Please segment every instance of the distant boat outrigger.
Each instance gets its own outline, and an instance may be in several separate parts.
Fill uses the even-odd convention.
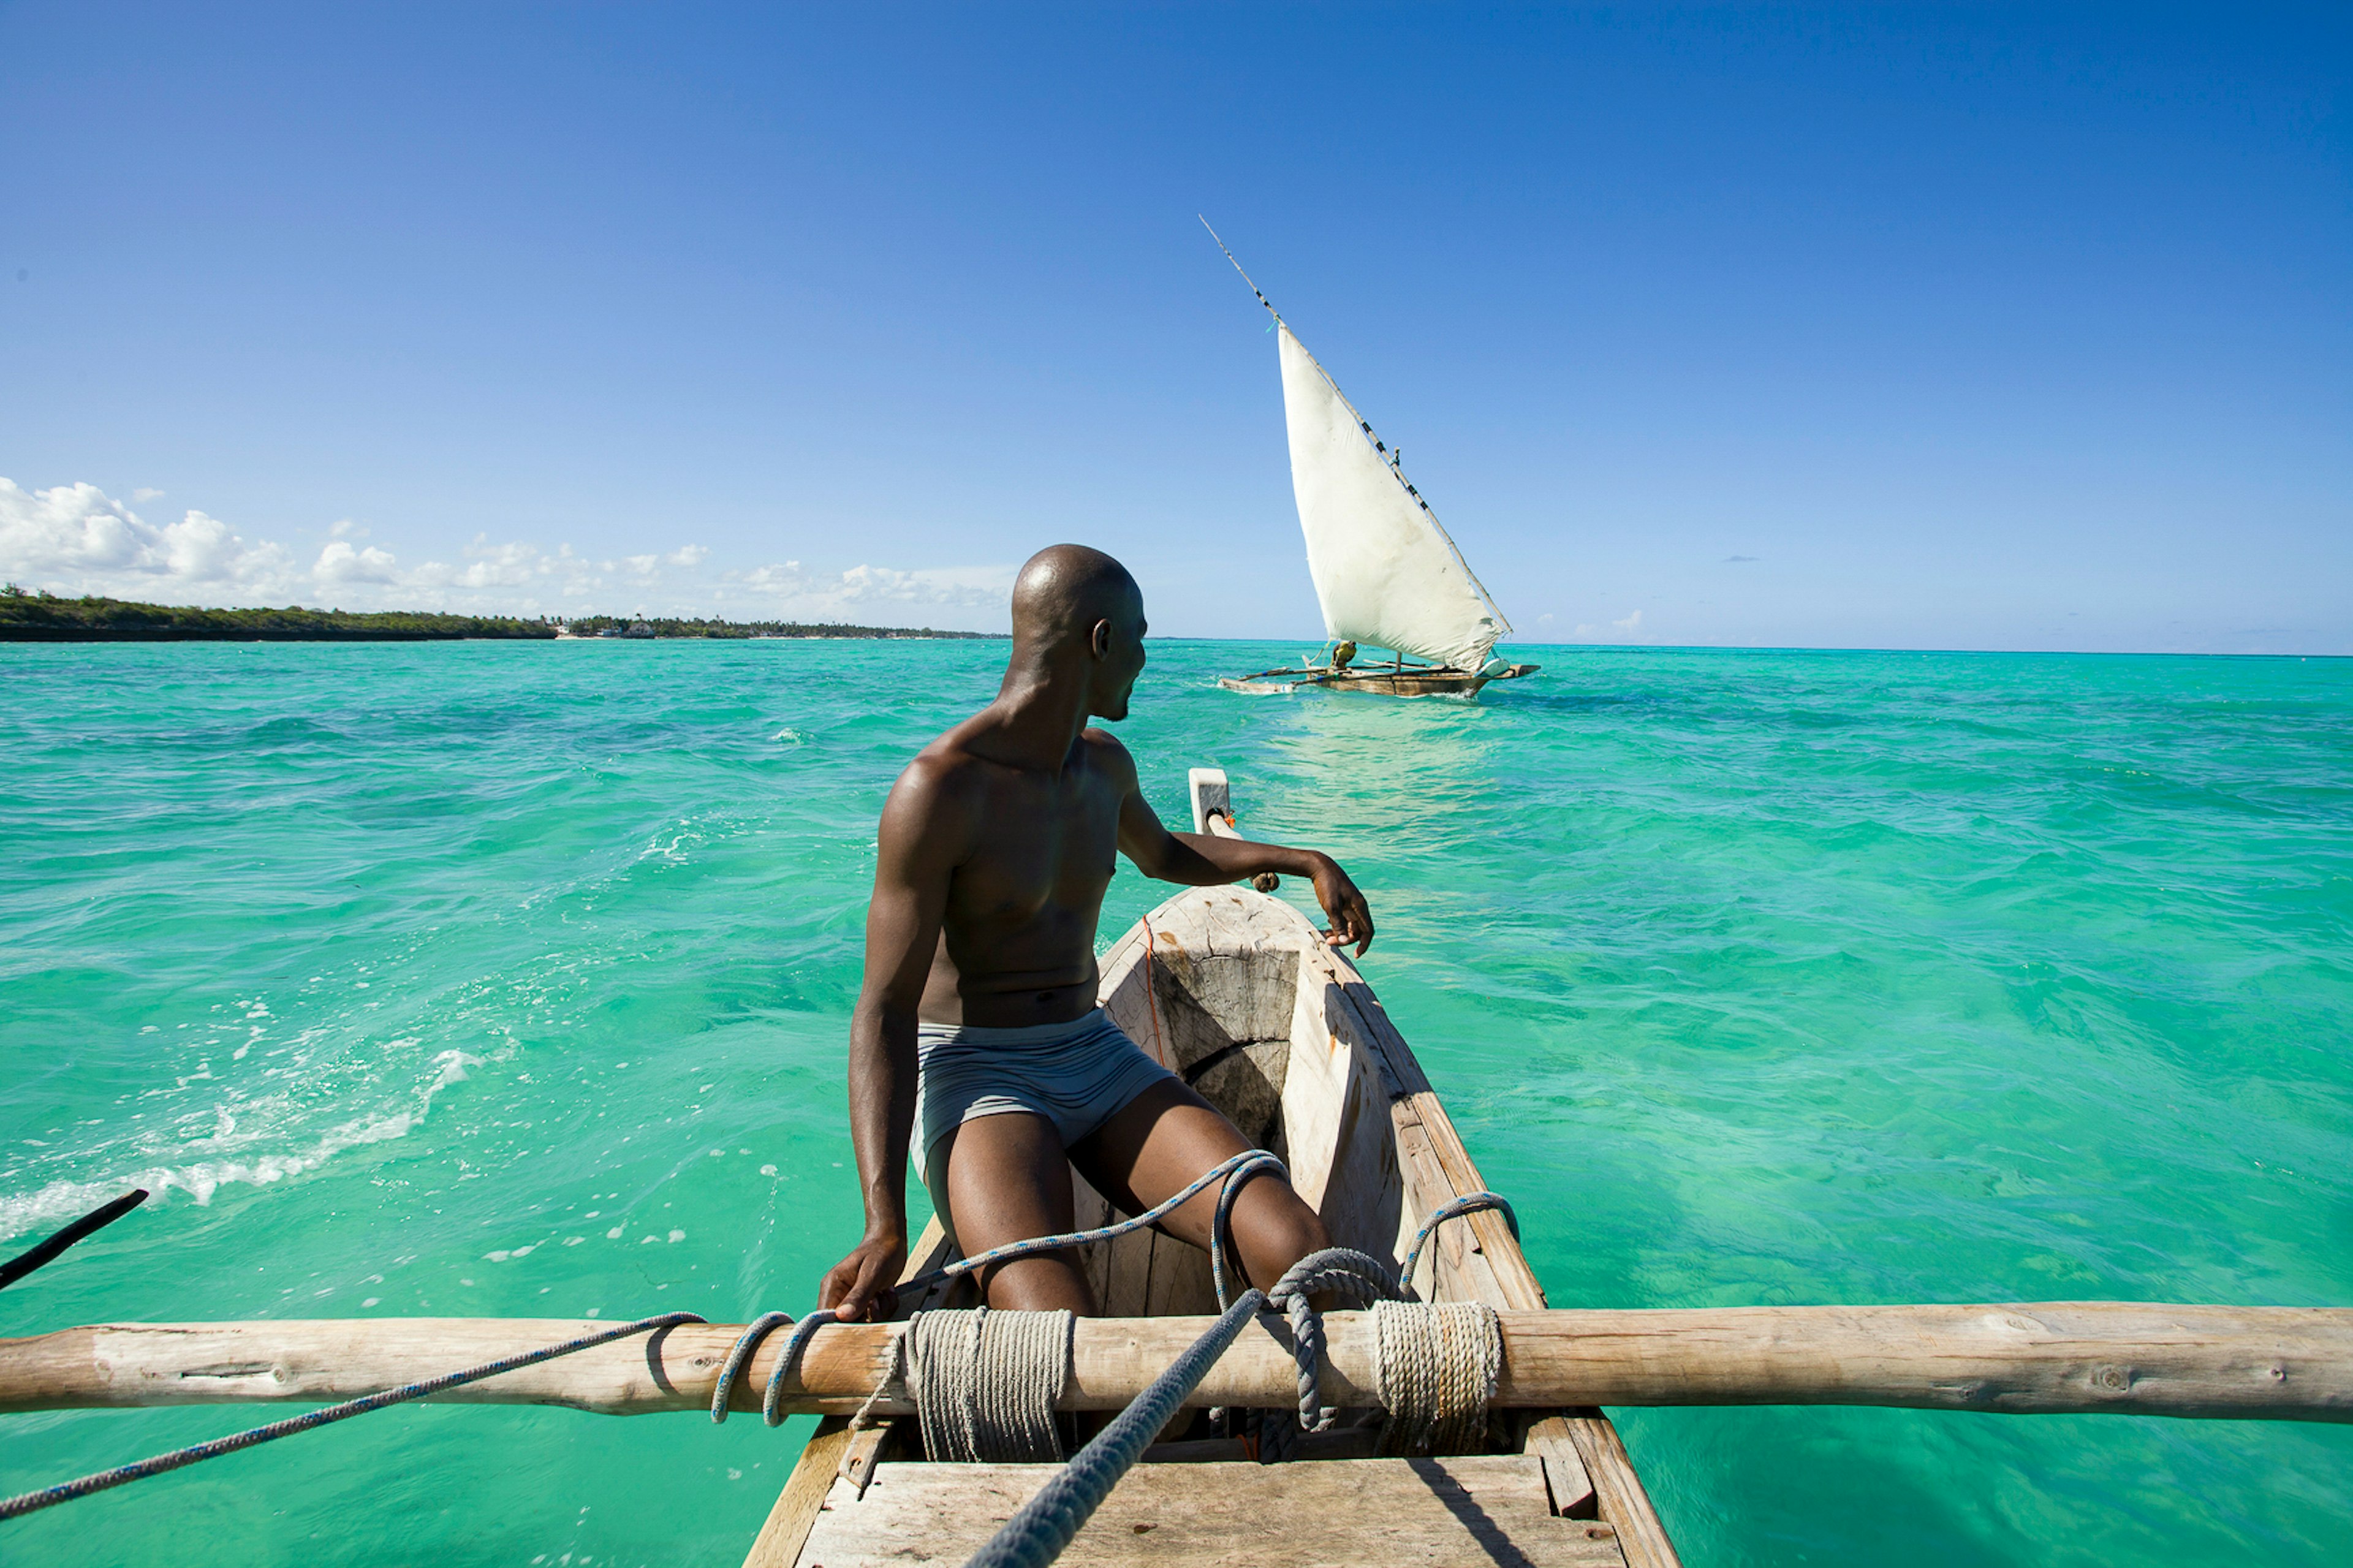
[[[1273,669],[1219,682],[1229,690],[1273,693],[1305,686],[1403,696],[1474,694],[1489,681],[1532,675],[1539,666],[1512,663],[1493,655],[1494,643],[1512,628],[1417,489],[1403,478],[1399,452],[1382,442],[1210,228],[1212,236],[1274,321],[1279,345],[1294,491],[1308,561],[1329,637],[1322,666]],[[1356,663],[1360,645],[1390,650],[1386,662]]]

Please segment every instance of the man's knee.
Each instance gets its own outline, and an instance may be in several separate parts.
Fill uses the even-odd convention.
[[[989,1271],[983,1286],[985,1300],[993,1309],[1004,1310],[1070,1310],[1080,1316],[1093,1316],[1096,1309],[1084,1275],[1071,1253],[1053,1253],[1014,1260]]]
[[[1288,1219],[1287,1247],[1295,1248],[1298,1258],[1332,1247],[1331,1236],[1320,1216],[1302,1201],[1295,1204]]]
[[[1318,1215],[1287,1188],[1281,1202],[1263,1205],[1245,1236],[1240,1236],[1254,1278],[1264,1272],[1263,1287],[1271,1287],[1282,1274],[1303,1257],[1332,1246],[1330,1235]]]

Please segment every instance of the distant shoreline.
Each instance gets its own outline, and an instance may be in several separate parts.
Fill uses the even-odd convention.
[[[100,642],[251,641],[654,640],[667,639],[987,640],[1005,634],[776,621],[733,622],[713,618],[584,616],[566,621],[545,617],[476,616],[428,612],[348,612],[290,606],[281,609],[231,609],[164,605],[92,596],[67,599],[11,587],[0,591],[0,642],[78,643]]]

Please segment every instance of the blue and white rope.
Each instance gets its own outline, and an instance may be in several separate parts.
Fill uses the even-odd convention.
[[[1409,1249],[1398,1277],[1401,1290],[1410,1292],[1417,1261],[1424,1247],[1440,1226],[1447,1220],[1481,1210],[1501,1211],[1515,1241],[1521,1233],[1514,1211],[1507,1199],[1493,1192],[1482,1190],[1455,1197],[1435,1208],[1421,1226]]]
[[[1317,1384],[1324,1342],[1320,1316],[1309,1301],[1310,1295],[1328,1290],[1348,1304],[1362,1306],[1377,1297],[1395,1297],[1398,1285],[1379,1261],[1351,1248],[1329,1248],[1310,1255],[1290,1268],[1270,1295],[1246,1290],[1209,1330],[1025,1505],[967,1563],[965,1568],[1049,1568],[1261,1306],[1282,1306],[1290,1316],[1300,1370],[1300,1425],[1308,1431],[1328,1425],[1331,1414],[1319,1410]],[[1482,1209],[1501,1209],[1517,1237],[1517,1223],[1507,1201],[1489,1191],[1458,1196],[1432,1212],[1417,1235],[1407,1258],[1406,1279],[1427,1240],[1445,1220]],[[1222,1203],[1221,1218],[1212,1241],[1223,1241]]]

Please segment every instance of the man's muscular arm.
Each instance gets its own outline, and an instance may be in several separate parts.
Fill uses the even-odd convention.
[[[878,833],[878,868],[867,923],[865,975],[851,1026],[848,1079],[852,1136],[866,1216],[865,1235],[857,1247],[828,1273],[820,1287],[819,1306],[834,1308],[845,1321],[886,1314],[907,1252],[905,1175],[917,1084],[917,1012],[939,940],[952,872],[969,851],[971,808],[958,791],[952,763],[923,755],[901,774],[886,804]]]
[[[1362,893],[1335,860],[1319,851],[1190,833],[1169,833],[1143,796],[1131,756],[1110,736],[1099,736],[1110,751],[1109,764],[1119,769],[1124,790],[1119,823],[1119,848],[1145,874],[1157,879],[1192,886],[1219,886],[1269,871],[1310,879],[1331,923],[1325,941],[1335,947],[1353,942],[1359,956],[1367,950],[1374,935],[1373,921]]]

